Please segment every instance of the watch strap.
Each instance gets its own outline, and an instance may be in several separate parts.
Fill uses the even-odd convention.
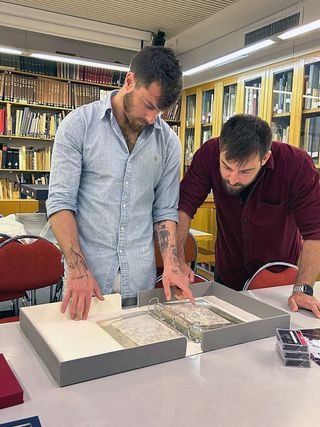
[[[313,296],[313,287],[307,284],[303,284],[301,285],[294,285],[293,289],[293,293],[303,293],[307,295]]]

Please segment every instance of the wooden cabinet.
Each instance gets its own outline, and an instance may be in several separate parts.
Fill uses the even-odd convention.
[[[9,199],[7,200],[0,200],[0,213],[3,217],[4,216],[11,214],[20,213],[30,213],[37,212],[39,208],[39,202],[35,200],[31,199],[23,199],[17,200],[13,199]]]

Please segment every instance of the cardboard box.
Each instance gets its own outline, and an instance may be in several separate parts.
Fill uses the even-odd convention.
[[[162,289],[141,292],[138,296],[138,308],[121,310],[121,297],[117,294],[106,296],[103,302],[93,299],[90,315],[87,321],[73,321],[60,313],[60,303],[21,308],[20,323],[22,329],[58,384],[62,386],[160,363],[207,351],[275,335],[276,328],[289,328],[290,318],[289,314],[252,298],[213,282],[206,282],[195,285],[192,289],[195,296],[204,298],[211,303],[217,304],[245,321],[243,323],[204,332],[201,343],[195,343],[180,335],[169,340],[127,348],[122,346],[100,326],[106,320],[119,315],[128,315],[147,311],[149,301],[155,297],[164,302],[165,298]]]
[[[20,325],[22,329],[58,384],[64,386],[105,376],[185,357],[187,338],[180,336],[171,340],[129,348],[123,348],[99,326],[98,322],[121,313],[128,314],[131,310],[121,310],[121,298],[119,294],[105,296],[105,301],[101,302],[94,298],[88,320],[84,321],[75,321],[68,319],[66,315],[60,313],[60,303],[56,303],[20,308]]]
[[[277,328],[283,328],[285,329],[290,327],[290,314],[286,312],[255,299],[241,292],[238,292],[212,281],[213,282],[204,282],[193,285],[192,289],[194,297],[203,297],[208,301],[213,303],[218,299],[234,307],[233,314],[237,316],[243,317],[243,311],[247,313],[248,315],[245,323],[225,327],[204,332],[201,344],[201,348],[204,352],[274,336]],[[147,305],[151,298],[158,298],[160,302],[165,302],[165,298],[162,289],[152,289],[154,290],[140,292],[138,299],[138,306],[142,306]],[[223,308],[223,304],[219,304]],[[237,309],[241,310],[237,313]]]

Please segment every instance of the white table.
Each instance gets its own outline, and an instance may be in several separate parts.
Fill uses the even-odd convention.
[[[44,427],[149,426],[168,427],[172,426],[241,427],[315,427],[319,425],[319,401],[320,367],[313,362],[311,368],[295,368],[282,366],[275,350],[275,337],[219,350],[179,360],[66,387],[59,388],[20,330],[18,323],[10,324],[0,325],[0,348],[13,368],[25,391],[25,404],[0,410],[0,422],[38,415]],[[292,287],[283,287],[248,292],[257,298],[287,310],[287,299]],[[292,327],[320,327],[320,320],[315,319],[310,313],[292,313]],[[320,295],[319,284],[316,292]]]
[[[194,237],[197,241],[209,241],[213,240],[213,235],[210,233],[195,229],[190,228],[190,232]]]

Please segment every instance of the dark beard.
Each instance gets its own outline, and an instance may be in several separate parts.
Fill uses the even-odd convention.
[[[125,93],[123,100],[124,114],[126,119],[126,123],[129,128],[135,132],[141,133],[140,132],[142,131],[144,127],[148,125],[148,123],[142,120],[138,120],[131,117],[132,103],[132,93],[127,93],[126,95]]]
[[[233,187],[227,184],[226,180],[222,179],[222,183],[225,190],[229,195],[237,195],[241,193],[247,186],[248,185],[241,185],[235,186]]]

